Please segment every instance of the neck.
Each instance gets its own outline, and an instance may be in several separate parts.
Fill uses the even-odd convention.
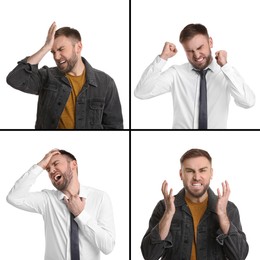
[[[85,68],[85,66],[80,56],[78,60],[78,61],[70,72],[68,72],[68,74],[74,76],[78,76],[82,75],[83,72]]]
[[[190,194],[186,191],[185,190],[185,195],[188,199],[194,203],[202,203],[206,198],[207,200],[208,194],[208,192],[205,192],[202,196],[198,197],[195,197]]]
[[[62,191],[69,199],[72,196],[78,195],[80,191],[80,184],[77,178],[76,180],[72,180],[69,186],[64,190]]]

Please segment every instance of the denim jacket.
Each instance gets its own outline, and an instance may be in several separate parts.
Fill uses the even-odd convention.
[[[65,106],[71,91],[70,83],[63,73],[59,71],[57,67],[50,68],[46,66],[38,70],[38,65],[32,65],[27,62],[27,58],[17,63],[19,64],[11,71],[7,77],[7,83],[14,88],[27,93],[39,95],[37,111],[37,117],[35,127],[37,129],[56,129]],[[123,129],[123,121],[120,102],[118,92],[114,80],[105,73],[95,69],[83,58],[81,58],[86,68],[86,81],[82,89],[77,98],[76,105],[76,112],[75,129]]]
[[[164,214],[165,208],[164,200],[160,201],[155,208],[149,222],[149,227],[142,241],[141,248],[144,259],[149,260],[157,260],[161,257],[162,260],[190,260],[192,244],[194,235],[192,215],[185,201],[185,192],[183,188],[175,197],[175,202],[176,211],[171,223],[170,232],[164,241],[160,239],[158,224]],[[198,226],[197,237],[197,260],[236,260],[245,259],[248,253],[249,248],[246,239],[246,237],[242,230],[238,209],[232,202],[228,202],[227,208],[227,212],[231,225],[228,234],[226,235],[220,230],[218,218],[215,210],[217,201],[217,197],[209,187],[208,194],[208,206]]]

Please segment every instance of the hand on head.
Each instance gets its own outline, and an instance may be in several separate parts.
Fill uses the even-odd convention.
[[[45,170],[47,167],[51,159],[54,155],[60,154],[59,149],[52,149],[51,151],[47,153],[44,157],[44,158],[37,164]]]
[[[46,37],[45,47],[46,47],[50,50],[51,50],[54,42],[54,37],[56,29],[57,25],[56,27],[56,22],[53,22],[48,31],[47,38]]]

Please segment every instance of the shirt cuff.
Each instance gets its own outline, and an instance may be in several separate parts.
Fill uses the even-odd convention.
[[[155,60],[155,64],[158,68],[162,69],[165,65],[167,62],[167,61],[163,59],[158,55]]]

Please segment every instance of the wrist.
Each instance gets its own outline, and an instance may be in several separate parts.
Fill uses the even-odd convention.
[[[159,55],[161,59],[168,61],[166,60],[168,60],[168,56],[163,54]]]

